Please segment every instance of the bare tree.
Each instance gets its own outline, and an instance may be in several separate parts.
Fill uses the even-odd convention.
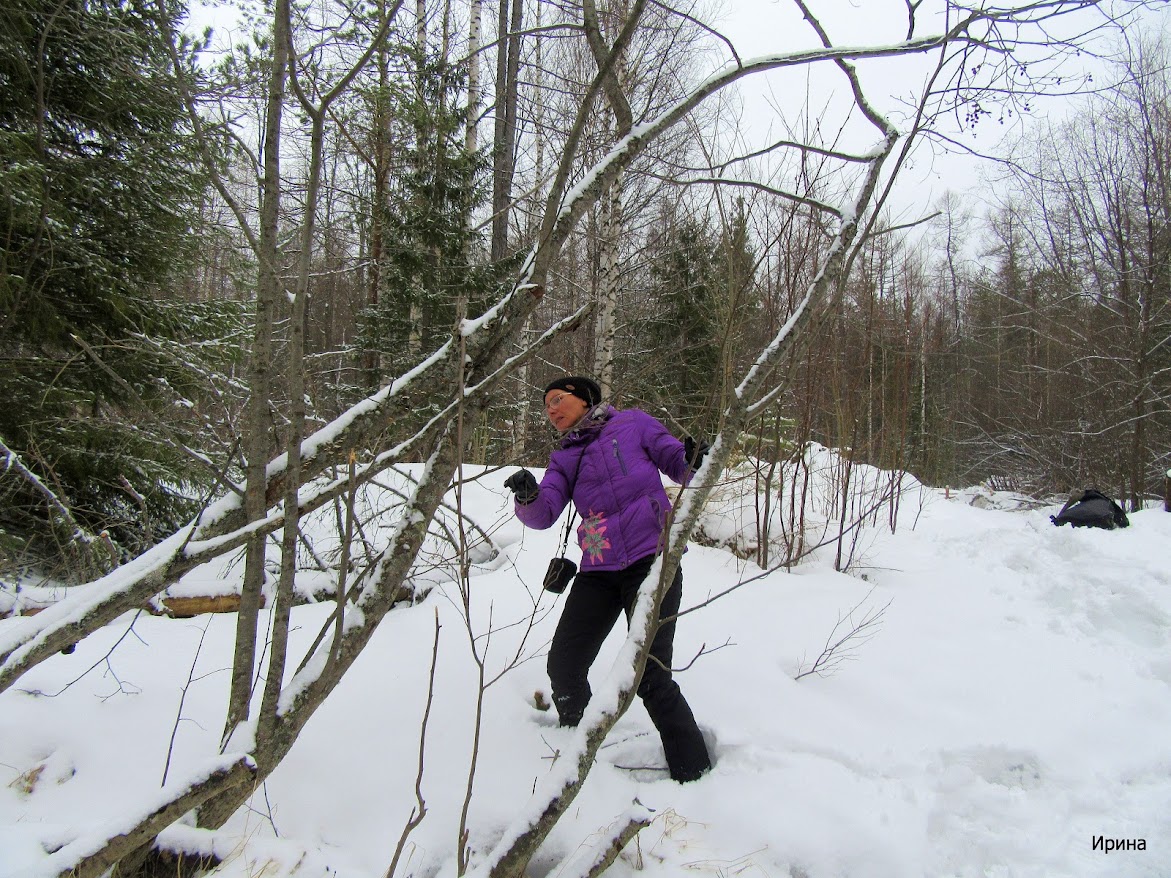
[[[1092,484],[1114,489],[1137,509],[1145,496],[1158,495],[1162,469],[1153,437],[1166,429],[1165,340],[1171,309],[1166,283],[1171,224],[1166,127],[1169,97],[1164,47],[1139,42],[1126,48],[1119,64],[1120,87],[1089,98],[1069,122],[1050,126],[1017,144],[1004,205],[992,216],[990,251],[999,265],[977,277],[965,304],[968,369],[980,379],[970,393],[972,411],[962,418],[972,458],[1022,489],[1063,493]]]
[[[618,292],[618,251],[622,236],[622,174],[615,179],[603,198],[602,227],[599,244],[601,269],[599,281],[599,306],[596,319],[594,356],[592,372],[597,378],[604,398],[609,398],[613,376],[615,331],[614,318]],[[626,94],[626,65],[621,53],[611,59],[611,51],[604,39],[596,6],[593,0],[585,0],[582,4],[583,22],[588,44],[599,71],[609,70],[603,80],[607,103],[613,115],[615,137],[619,139],[628,135],[633,125],[633,118]],[[619,22],[623,19],[622,11],[615,9]]]

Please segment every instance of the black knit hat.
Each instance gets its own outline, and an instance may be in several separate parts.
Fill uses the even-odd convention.
[[[601,403],[601,390],[598,384],[591,379],[583,376],[565,376],[548,383],[542,395],[547,396],[550,391],[556,389],[563,390],[583,400],[591,408]]]

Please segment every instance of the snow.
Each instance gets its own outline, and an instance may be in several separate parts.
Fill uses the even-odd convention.
[[[1128,530],[1054,528],[1047,518],[1059,507],[981,488],[945,491],[862,467],[854,474],[861,493],[902,484],[896,532],[882,513],[857,539],[852,573],[834,572],[835,546],[825,546],[796,566],[764,575],[679,620],[675,665],[694,663],[677,677],[703,728],[714,737],[715,769],[696,783],[679,785],[667,780],[657,736],[638,702],[618,723],[577,799],[529,869],[532,876],[570,874],[562,864],[588,862],[634,814],[652,820],[606,874],[614,876],[738,875],[819,878],[1167,876],[1171,871],[1171,515],[1153,508],[1131,514]],[[310,721],[293,750],[252,801],[216,833],[176,823],[161,838],[172,847],[218,855],[222,876],[383,876],[412,810],[436,619],[441,626],[421,788],[428,812],[405,849],[399,875],[453,876],[471,750],[478,678],[458,590],[435,571],[435,589],[418,605],[391,611],[335,693]],[[226,614],[184,620],[129,614],[27,673],[0,701],[0,877],[53,875],[62,855],[156,807],[169,754],[169,788],[230,759],[218,756],[236,617]],[[468,830],[474,868],[535,805],[534,790],[558,788],[582,737],[532,705],[534,692],[549,693],[543,658],[561,606],[539,583],[560,531],[528,532],[514,519],[501,472],[465,484],[461,507],[501,548],[495,558],[481,552],[470,576],[471,626],[489,678]],[[701,522],[712,546],[692,545],[683,560],[685,608],[761,574],[752,561],[752,480],[727,478]],[[836,623],[857,606],[859,614],[882,609],[881,627],[830,676],[794,677],[817,658]],[[818,542],[835,515],[833,452],[813,448],[808,543]],[[334,608],[326,601],[295,607],[291,649],[294,668]],[[625,632],[617,626],[593,669],[598,689],[620,656]],[[220,564],[202,581],[240,577],[242,564]],[[30,620],[0,619],[0,642]]]

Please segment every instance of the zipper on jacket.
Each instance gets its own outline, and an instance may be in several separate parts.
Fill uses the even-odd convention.
[[[629,475],[623,458],[619,446],[618,440],[616,438],[612,440],[612,445],[615,457],[619,465],[624,476]]]

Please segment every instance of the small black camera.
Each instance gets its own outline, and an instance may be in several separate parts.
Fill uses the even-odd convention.
[[[561,594],[574,578],[577,572],[577,566],[575,562],[564,557],[556,557],[550,561],[543,582],[543,588],[547,591],[557,594]]]

